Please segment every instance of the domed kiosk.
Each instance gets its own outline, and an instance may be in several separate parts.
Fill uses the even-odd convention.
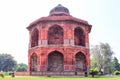
[[[85,73],[88,69],[90,65],[90,61],[89,44],[89,34],[91,30],[91,26],[92,27],[87,21],[76,18],[71,16],[69,10],[65,7],[59,4],[59,5],[55,7],[50,11],[49,16],[45,17],[42,17],[37,20],[36,20],[30,24],[27,28],[29,31],[29,40],[28,59],[28,70],[30,71],[30,75],[72,75],[81,75]]]
[[[69,10],[65,7],[64,7],[60,4],[54,8],[50,11],[50,15],[69,15]]]

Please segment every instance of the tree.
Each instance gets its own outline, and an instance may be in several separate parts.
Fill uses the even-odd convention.
[[[113,60],[114,69],[120,71],[120,63],[119,63],[117,58],[115,56]]]
[[[11,71],[15,69],[17,63],[14,59],[10,54],[0,54],[0,71],[7,71],[5,72],[10,71]]]
[[[112,59],[113,54],[113,50],[112,52],[110,45],[109,47],[109,44],[105,43],[106,44],[102,43],[98,44],[100,45],[96,45],[91,48],[91,59],[92,57],[91,62],[91,66],[92,68],[96,68],[96,66],[99,70],[103,69],[105,73],[112,73],[113,69],[113,65],[111,64],[112,62],[113,57]]]
[[[23,71],[21,72],[26,71],[27,71],[27,65],[23,63],[21,63],[17,65],[16,71]]]

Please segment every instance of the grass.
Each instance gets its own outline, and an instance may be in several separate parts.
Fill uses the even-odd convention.
[[[38,77],[32,76],[16,76],[12,78],[11,76],[7,76],[3,78],[0,77],[0,80],[120,80],[120,77],[97,77],[93,78],[89,77],[69,77],[71,76],[67,77],[59,77],[57,76],[58,77],[54,77],[52,76],[53,77],[49,77],[41,76],[43,77],[39,76],[41,77],[37,76]]]

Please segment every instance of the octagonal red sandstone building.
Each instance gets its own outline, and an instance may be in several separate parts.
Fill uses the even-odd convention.
[[[31,75],[71,75],[75,75],[75,74],[79,75],[83,72],[87,71],[89,67],[90,63],[89,43],[89,34],[91,30],[91,26],[92,27],[87,21],[76,18],[70,15],[69,10],[65,7],[59,4],[59,5],[54,8],[50,11],[49,16],[40,18],[37,20],[31,23],[27,28],[29,31],[29,41],[28,60],[28,70],[29,70]]]

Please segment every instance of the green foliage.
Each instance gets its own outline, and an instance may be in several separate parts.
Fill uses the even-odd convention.
[[[89,71],[90,74],[93,75],[97,75],[99,71],[99,69],[97,68],[91,68]]]
[[[17,65],[16,71],[23,72],[23,71],[27,71],[27,65],[23,63],[21,63]]]
[[[16,62],[13,57],[9,54],[0,54],[0,71],[5,71],[3,72],[11,71],[15,68],[17,63]]]
[[[3,72],[0,72],[0,75],[3,79],[5,76]]]
[[[7,75],[10,75],[11,77],[12,73],[11,71],[7,73],[9,74]]]
[[[120,75],[120,71],[116,70],[115,72],[114,70],[114,75]]]
[[[115,56],[113,60],[114,69],[120,71],[120,63],[119,63],[117,58]]]

